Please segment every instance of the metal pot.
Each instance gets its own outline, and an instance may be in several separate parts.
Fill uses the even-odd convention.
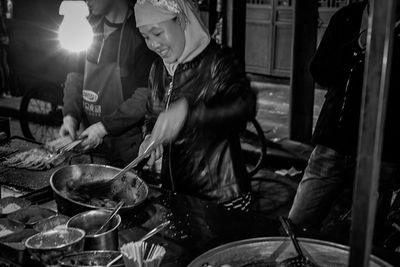
[[[111,179],[120,169],[105,165],[91,164],[79,164],[77,165],[71,165],[60,168],[53,173],[50,178],[50,185],[54,193],[55,200],[60,213],[70,216],[89,210],[98,209],[104,209],[104,207],[96,206],[74,200],[68,196],[68,182],[78,181],[81,183],[98,181]],[[136,207],[146,200],[148,193],[148,187],[146,183],[135,174],[130,172],[125,175],[130,180],[128,187],[121,193],[116,193],[108,198],[113,198],[116,201],[124,200],[125,204],[120,211],[123,215],[123,213]],[[130,189],[138,189],[137,198],[133,202],[130,196]]]
[[[86,232],[84,250],[118,250],[118,228],[121,223],[121,217],[118,215],[115,216],[109,224],[109,229],[105,232],[97,235],[91,234],[94,232],[102,226],[102,225],[107,219],[111,212],[106,210],[93,210],[78,214],[71,218],[67,223],[67,227],[71,227],[81,229]]]

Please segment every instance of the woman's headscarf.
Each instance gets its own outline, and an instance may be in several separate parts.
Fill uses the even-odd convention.
[[[208,30],[203,23],[197,8],[191,0],[138,0],[135,6],[135,10],[136,26],[138,27],[146,25],[155,24],[175,18],[177,18],[181,24],[183,28],[185,36],[185,45],[184,50],[178,61],[170,64],[163,61],[170,75],[173,75],[176,69],[179,64],[189,62],[202,52],[207,47],[210,42],[210,36]]]

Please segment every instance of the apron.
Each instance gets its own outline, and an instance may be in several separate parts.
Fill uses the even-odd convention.
[[[115,63],[100,63],[100,59],[102,54],[105,38],[103,39],[98,58],[97,64],[86,59],[82,97],[82,103],[87,125],[83,125],[86,127],[101,121],[103,117],[111,114],[124,102],[121,78],[120,58],[123,35],[129,12],[128,10],[121,30],[118,47],[117,60]],[[105,155],[108,160],[115,165],[125,164],[127,162],[136,157],[138,148],[141,140],[141,133],[136,129],[132,129],[119,136],[105,136],[103,143],[96,151]]]

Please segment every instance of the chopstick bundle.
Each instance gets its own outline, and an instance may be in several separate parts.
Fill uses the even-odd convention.
[[[138,241],[140,242],[133,242],[126,244],[121,247],[121,252],[123,256],[125,267],[158,267],[161,263],[164,256],[166,252],[165,248],[161,246],[152,244],[150,247],[146,242]]]

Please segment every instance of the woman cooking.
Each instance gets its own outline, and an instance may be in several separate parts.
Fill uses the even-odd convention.
[[[239,134],[245,127],[247,122],[255,116],[256,108],[256,95],[250,88],[242,65],[228,49],[221,50],[214,42],[210,41],[210,35],[200,19],[198,11],[192,1],[184,0],[138,0],[135,6],[136,25],[143,36],[149,49],[157,53],[160,57],[153,64],[149,78],[149,85],[151,93],[147,106],[148,109],[145,122],[146,136],[139,150],[139,154],[143,153],[149,146],[157,148],[152,152],[149,164],[163,156],[161,175],[164,187],[175,191],[224,204],[229,209],[247,210],[250,203],[250,181],[241,154]]]

